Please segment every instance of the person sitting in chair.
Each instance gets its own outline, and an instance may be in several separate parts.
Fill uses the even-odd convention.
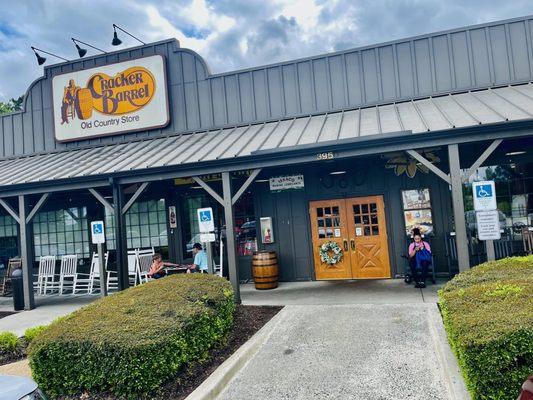
[[[426,286],[425,282],[427,277],[429,266],[431,263],[431,249],[429,244],[422,240],[422,236],[419,228],[412,229],[413,241],[409,246],[408,252],[409,254],[409,264],[416,288],[425,288]]]
[[[207,273],[208,268],[207,257],[207,256],[200,243],[195,243],[192,250],[194,255],[194,259],[192,267],[193,272],[200,272]]]
[[[175,264],[167,263],[163,262],[161,254],[157,253],[152,256],[152,264],[149,271],[148,276],[154,279],[158,279],[164,277],[166,274],[166,270],[165,272],[164,267],[167,265],[173,265]]]

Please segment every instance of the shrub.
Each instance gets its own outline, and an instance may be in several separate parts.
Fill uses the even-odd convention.
[[[28,344],[32,342],[36,337],[44,331],[47,327],[46,325],[40,325],[42,326],[38,326],[26,329],[24,333],[24,338],[27,343]]]
[[[90,392],[110,392],[117,395],[138,398],[155,390],[166,380],[176,375],[178,371],[194,361],[202,360],[211,346],[224,339],[232,324],[235,307],[231,285],[224,279],[204,274],[182,274],[168,277],[126,290],[95,302],[50,325],[29,345],[29,358],[34,378],[49,395],[75,394],[86,390]]]
[[[8,352],[9,351],[13,351],[16,349],[18,342],[18,338],[14,333],[8,332],[3,332],[1,333],[0,334],[0,351]]]
[[[533,256],[503,259],[499,261],[486,263],[458,275],[439,292],[439,303],[450,344],[457,357],[468,387],[474,400],[483,399],[499,400],[516,398],[523,382],[533,370],[533,290]]]

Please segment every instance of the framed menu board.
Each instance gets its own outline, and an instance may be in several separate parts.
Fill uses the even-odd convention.
[[[432,236],[434,233],[430,196],[430,192],[428,188],[421,189],[407,190],[402,191],[402,198],[406,235],[411,236],[412,229],[419,228],[423,236]]]

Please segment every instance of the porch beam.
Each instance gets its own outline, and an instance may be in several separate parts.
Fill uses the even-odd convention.
[[[126,204],[124,206],[122,210],[122,214],[126,214],[129,209],[134,203],[137,199],[147,187],[150,183],[151,182],[143,182]]]
[[[28,225],[36,214],[42,207],[48,198],[50,194],[48,193],[44,193],[36,204],[26,218],[26,222]]]
[[[497,139],[492,142],[487,148],[479,157],[467,171],[466,176],[463,177],[466,182],[475,172],[486,160],[503,141],[503,139]]]
[[[23,276],[23,280],[24,306],[25,310],[30,310],[35,308],[33,282],[33,243],[31,229],[31,225],[27,223],[27,213],[28,209],[27,198],[23,195],[18,195],[19,211],[19,221],[22,221],[19,225],[20,243],[20,251]]]
[[[237,192],[232,198],[232,205],[234,205],[250,185],[251,185],[262,169],[260,168],[252,171],[251,175],[248,178]]]
[[[450,170],[450,174],[452,201],[455,227],[457,255],[459,267],[459,271],[462,272],[470,268],[468,246],[468,242],[466,230],[466,226],[462,188],[461,172],[459,154],[458,144],[448,145],[448,153]]]
[[[449,184],[451,184],[450,176],[441,170],[423,156],[415,150],[406,150],[406,151],[409,155],[417,160],[425,166],[439,177]]]
[[[225,202],[223,198],[214,190],[206,183],[200,178],[197,176],[192,176],[192,179],[205,190],[218,202],[222,205],[224,206]]]
[[[0,205],[4,206],[3,207],[11,216],[19,225],[21,221],[18,214],[4,199],[0,198]]]
[[[123,189],[119,183],[115,181],[112,181],[113,195],[113,199],[116,210],[114,213],[114,218],[116,258],[118,285],[119,290],[123,290],[129,288],[128,260],[127,251],[126,223],[124,214],[122,211],[124,204],[124,196]]]
[[[115,211],[115,210],[114,206],[110,203],[98,192],[93,188],[88,188],[89,192],[107,209],[109,210],[112,215]]]
[[[234,292],[234,299],[237,304],[241,304],[240,290],[240,286],[236,250],[234,223],[234,216],[231,189],[231,176],[229,172],[222,172],[222,180],[224,200],[223,203],[225,216],[227,249],[228,265],[228,270],[230,279]]]

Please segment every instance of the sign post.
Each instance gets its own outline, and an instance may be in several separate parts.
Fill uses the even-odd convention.
[[[105,269],[104,267],[105,263],[102,244],[106,243],[105,242],[105,234],[104,225],[103,221],[92,221],[91,225],[92,243],[97,245],[98,255],[99,272],[101,292],[102,296],[107,296],[106,277]]]
[[[476,213],[476,221],[479,240],[484,240],[486,245],[487,259],[489,261],[495,260],[494,244],[493,240],[498,240],[501,238],[499,220],[499,214],[497,207],[495,185],[494,181],[472,182],[474,206]]]
[[[204,245],[206,249],[207,260],[208,266],[208,273],[213,275],[213,258],[212,247],[211,243],[215,241],[214,224],[213,211],[211,207],[201,208],[197,210],[198,219],[200,234],[200,240]]]

